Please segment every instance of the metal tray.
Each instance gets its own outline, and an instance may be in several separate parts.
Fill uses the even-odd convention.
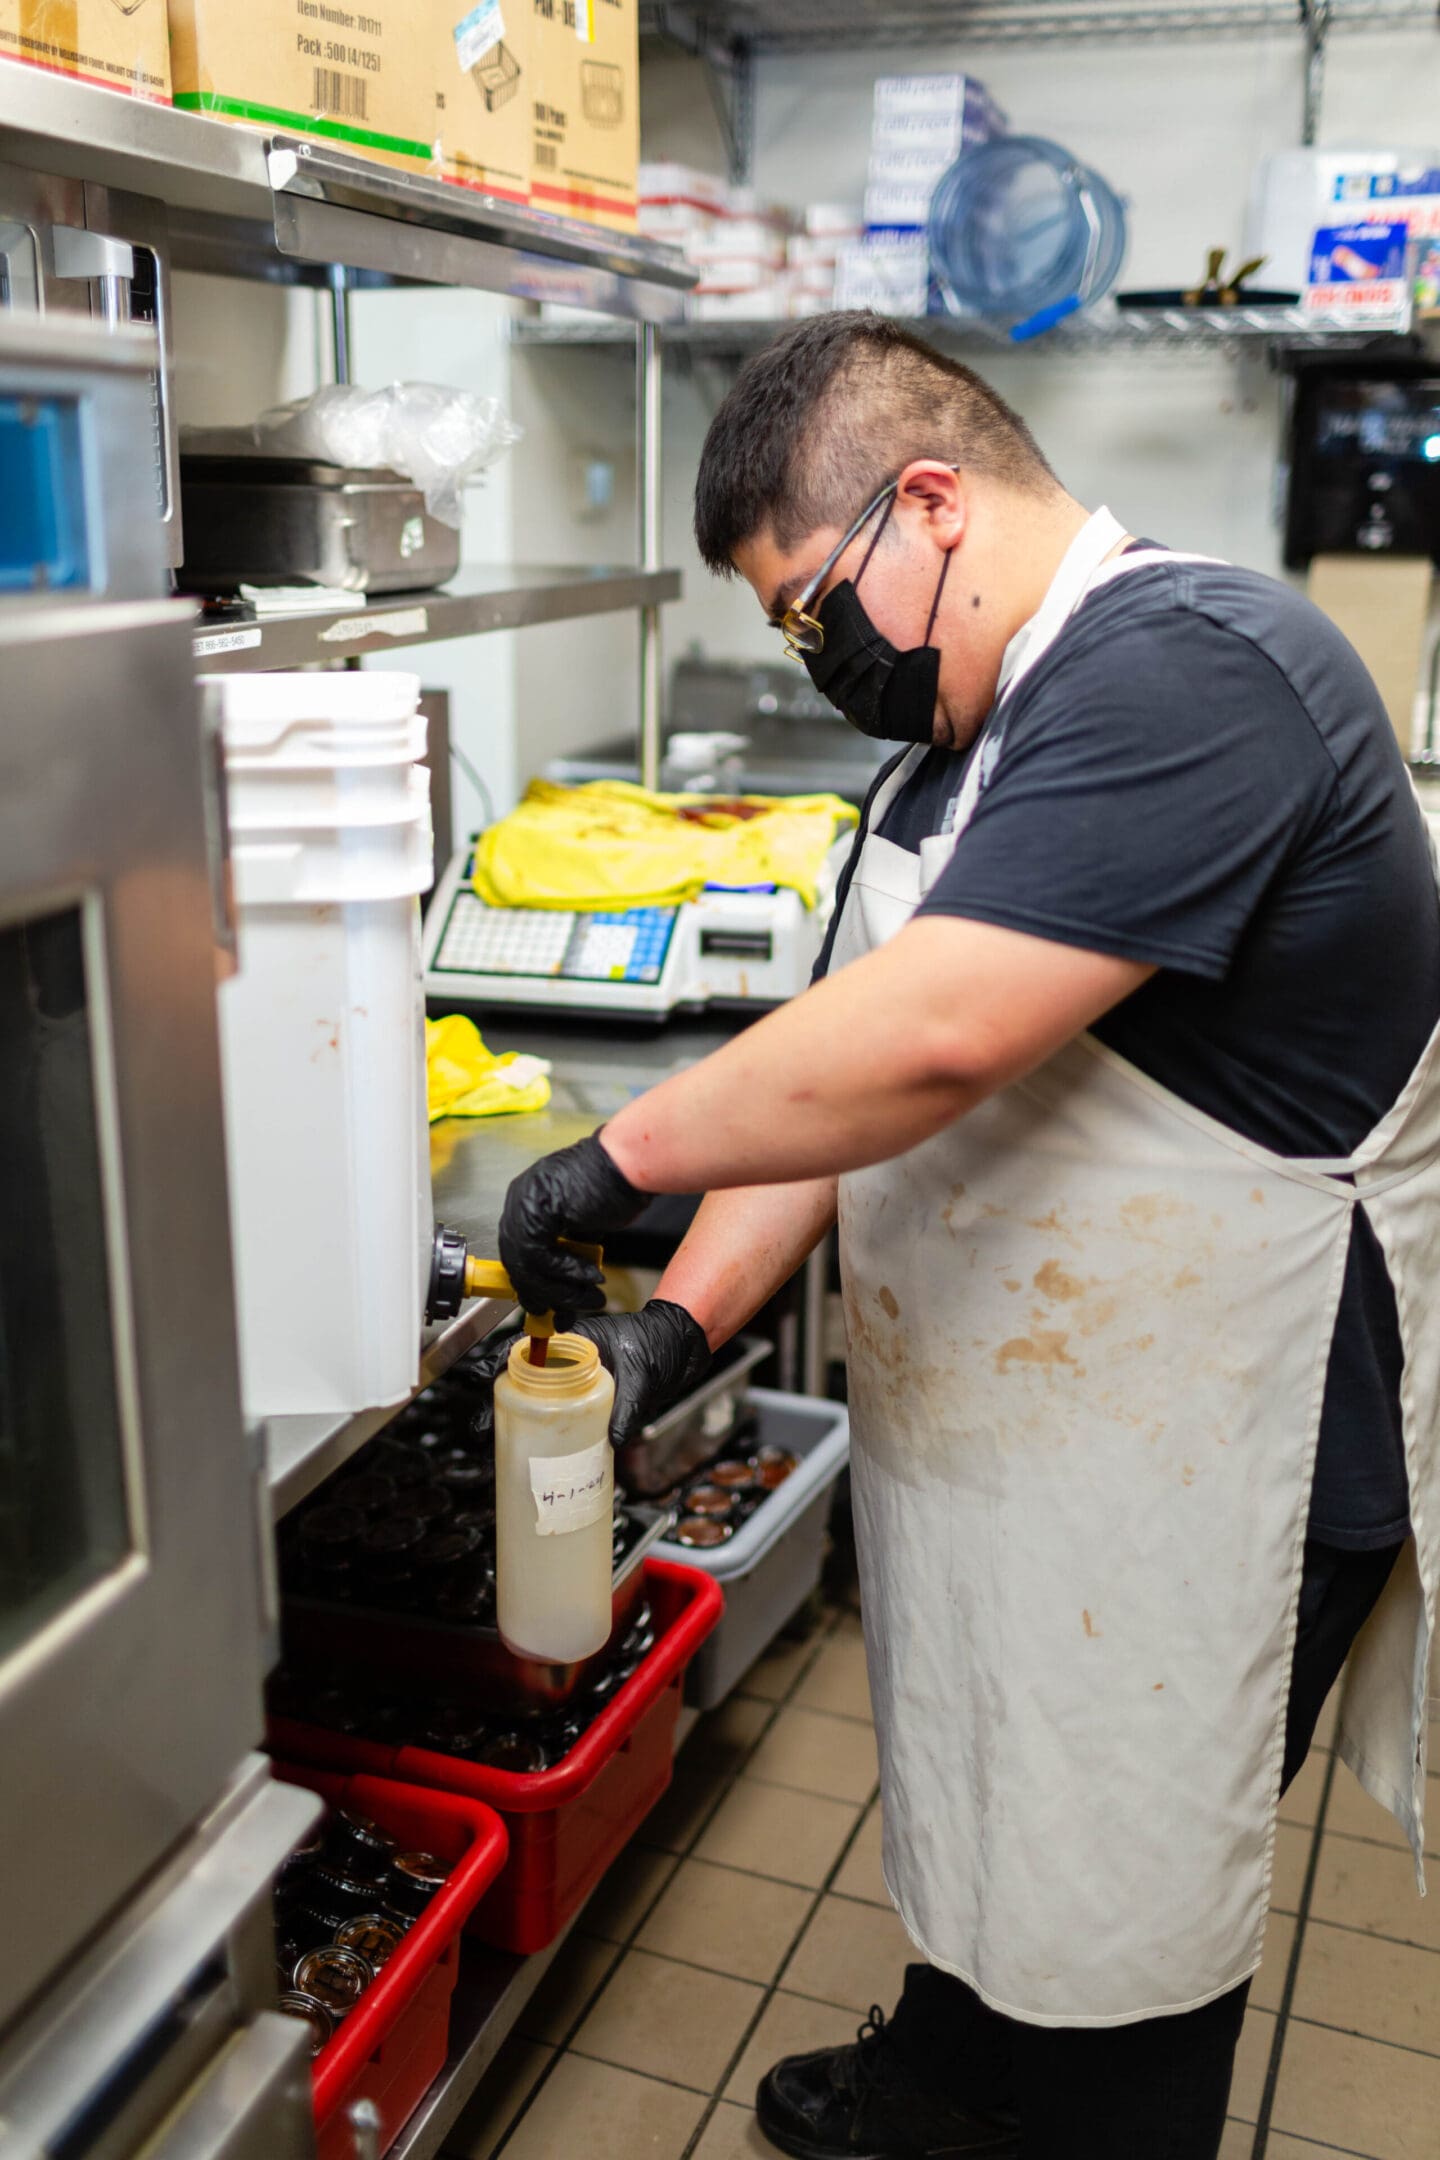
[[[234,593],[242,584],[279,585],[309,582],[356,592],[390,593],[434,588],[454,576],[459,566],[460,534],[428,514],[422,491],[411,481],[391,471],[346,469],[313,462],[234,453],[220,455],[186,450],[179,460],[186,558],[177,575],[182,589],[210,594]]]
[[[749,1374],[772,1352],[773,1344],[761,1338],[740,1335],[718,1353],[707,1376],[698,1387],[617,1451],[616,1476],[628,1492],[650,1500],[665,1494],[721,1449],[744,1415]]]
[[[604,1647],[585,1660],[559,1665],[519,1655],[506,1645],[495,1628],[454,1623],[413,1614],[287,1594],[280,1607],[283,1651],[286,1664],[344,1669],[353,1676],[398,1679],[436,1693],[451,1685],[465,1690],[468,1699],[480,1710],[529,1711],[562,1707],[604,1666],[614,1647],[629,1630],[643,1602],[643,1559],[671,1525],[669,1511],[627,1504],[628,1514],[644,1525],[643,1532],[614,1573],[611,1634]]]

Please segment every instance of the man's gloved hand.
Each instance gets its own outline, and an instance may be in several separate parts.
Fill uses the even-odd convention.
[[[656,1299],[635,1314],[599,1314],[578,1321],[572,1331],[595,1343],[603,1363],[616,1379],[616,1392],[610,1427],[611,1444],[620,1447],[700,1380],[712,1358],[705,1332],[689,1312],[680,1305]],[[470,1427],[473,1438],[487,1441],[493,1431],[493,1382],[505,1366],[519,1331],[506,1329],[490,1337],[451,1369],[476,1395]]]
[[[647,1198],[622,1175],[596,1134],[542,1158],[517,1176],[509,1186],[499,1226],[500,1257],[526,1313],[554,1312],[556,1329],[568,1328],[576,1312],[599,1313],[605,1304],[600,1271],[594,1263],[559,1246],[562,1236],[584,1243],[603,1243],[608,1232],[627,1226],[643,1211]]]

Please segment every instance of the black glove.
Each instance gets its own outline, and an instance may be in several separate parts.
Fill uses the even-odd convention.
[[[618,1448],[696,1384],[710,1365],[711,1354],[703,1328],[684,1307],[664,1300],[653,1300],[634,1314],[601,1314],[580,1320],[572,1331],[595,1343],[603,1363],[616,1379],[616,1392],[610,1427],[611,1443]],[[469,1430],[475,1442],[488,1442],[493,1432],[493,1382],[505,1366],[519,1330],[508,1329],[491,1336],[451,1368],[456,1378],[476,1392]]]
[[[517,1176],[509,1186],[499,1226],[500,1256],[525,1313],[553,1312],[558,1330],[568,1329],[576,1312],[600,1313],[605,1303],[600,1270],[592,1261],[560,1248],[562,1236],[584,1243],[604,1243],[606,1233],[629,1225],[648,1201],[619,1171],[596,1134],[542,1158]]]

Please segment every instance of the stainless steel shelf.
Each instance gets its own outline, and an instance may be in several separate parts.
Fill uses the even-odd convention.
[[[279,1519],[385,1426],[409,1397],[387,1405],[343,1415],[300,1415],[275,1417],[266,1421],[267,1466],[273,1519]],[[514,1309],[503,1300],[479,1300],[467,1306],[447,1327],[434,1333],[424,1346],[416,1392],[431,1384]]]
[[[707,50],[739,47],[754,55],[863,46],[930,44],[963,37],[968,44],[1031,42],[1060,38],[1252,35],[1303,29],[1320,10],[1312,0],[791,0],[783,10],[758,0],[641,0],[642,32]],[[1437,20],[1433,0],[1329,0],[1327,29],[1433,28]]]
[[[308,610],[259,618],[246,606],[207,616],[193,638],[196,663],[205,673],[272,670],[352,657],[463,636],[579,618],[671,601],[681,594],[679,570],[646,571],[631,566],[508,566],[464,570],[444,589],[366,599],[359,595],[344,607],[326,611]]]
[[[1207,353],[1250,350],[1347,352],[1394,345],[1417,334],[1356,329],[1352,323],[1305,315],[1299,307],[1242,307],[1135,311],[1098,307],[1092,315],[1074,318],[1037,338],[1018,344],[984,324],[941,315],[906,320],[904,327],[944,349],[993,354],[1098,356],[1129,353]],[[667,351],[711,358],[737,358],[761,348],[788,326],[784,321],[680,322],[666,331]],[[536,347],[604,348],[629,341],[617,324],[561,320],[517,320],[509,333],[517,344]]]
[[[477,192],[355,158],[329,146],[162,107],[27,65],[0,62],[0,159],[48,174],[100,184],[168,205],[172,261],[180,268],[319,284],[332,263],[350,267],[364,280],[470,286],[517,297],[554,300],[634,319],[665,322],[676,318],[694,274],[674,249],[538,212]]]

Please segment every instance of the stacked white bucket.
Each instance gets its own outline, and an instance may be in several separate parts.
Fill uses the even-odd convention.
[[[418,677],[402,673],[318,672],[220,678],[241,967],[219,997],[244,1407],[248,1416],[347,1411],[394,1402],[415,1386],[432,1233],[418,900],[432,874],[430,795]]]

